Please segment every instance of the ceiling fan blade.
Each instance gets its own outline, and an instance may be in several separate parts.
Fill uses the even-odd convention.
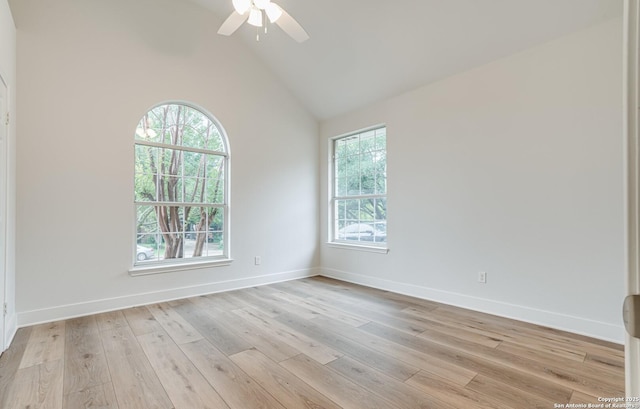
[[[301,43],[309,39],[309,36],[299,23],[284,10],[282,10],[282,15],[276,20],[276,24],[278,24],[282,29],[284,31],[295,40],[300,43]]]
[[[220,28],[217,33],[222,35],[229,36],[235,32],[249,17],[249,13],[241,14],[235,11],[224,21],[224,22]]]

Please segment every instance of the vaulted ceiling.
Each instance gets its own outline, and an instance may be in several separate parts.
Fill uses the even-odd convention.
[[[213,34],[216,41],[243,42],[282,82],[303,105],[319,120],[327,119],[485,64],[578,30],[622,15],[623,0],[275,0],[304,27],[310,36],[309,40],[300,44],[291,39],[276,25],[271,26],[268,34],[260,36],[260,42],[256,41],[256,28],[244,23],[231,38]],[[232,0],[163,0],[155,2],[153,7],[165,7],[167,13],[174,13],[183,6],[202,8],[203,16],[216,30],[233,10]],[[133,23],[126,13],[131,11],[129,0],[110,0],[113,9],[124,8],[120,17],[124,26],[145,23],[136,17]],[[18,30],[21,26],[19,0],[10,0]],[[77,0],[77,6],[82,7],[84,0]],[[158,29],[148,24],[144,28]],[[97,4],[105,0],[92,0]]]
[[[307,108],[319,119],[326,119],[478,66],[597,23],[622,15],[622,0],[314,0],[275,0],[304,26],[312,39],[299,45],[275,26],[257,42],[256,28],[245,24],[236,33],[281,79]],[[233,11],[232,0],[182,0],[195,2],[212,11],[220,19],[211,24],[220,24]]]

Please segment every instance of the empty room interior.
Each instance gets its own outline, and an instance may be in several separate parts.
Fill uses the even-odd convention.
[[[223,408],[227,409],[374,408],[498,408],[640,407],[640,344],[634,336],[640,317],[623,318],[624,297],[640,290],[637,242],[637,90],[638,0],[349,0],[0,0],[0,304],[4,305],[0,331],[0,408]]]

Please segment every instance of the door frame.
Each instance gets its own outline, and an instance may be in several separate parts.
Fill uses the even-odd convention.
[[[626,284],[626,294],[640,294],[640,185],[640,159],[638,125],[639,91],[638,60],[640,40],[639,34],[640,18],[640,0],[625,0],[624,9],[624,44],[623,48],[624,52],[623,74],[625,147],[626,155],[626,254],[627,271]],[[625,367],[626,395],[630,397],[640,397],[640,340],[632,337],[626,332],[625,347]]]
[[[2,175],[0,179],[0,199],[2,202],[0,205],[0,217],[3,222],[0,230],[3,246],[0,247],[0,253],[2,254],[0,270],[0,280],[2,280],[2,285],[0,295],[0,354],[8,347],[8,339],[7,316],[5,308],[7,300],[8,252],[8,208],[9,200],[8,196],[9,184],[9,141],[10,133],[8,119],[5,115],[8,115],[10,103],[9,98],[9,86],[0,72],[0,87],[4,87],[4,109],[0,109],[0,127],[4,128],[5,133],[4,138],[0,140],[0,164],[4,167]]]

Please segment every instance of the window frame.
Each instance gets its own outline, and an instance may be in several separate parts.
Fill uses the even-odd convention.
[[[231,155],[228,137],[226,131],[218,119],[207,110],[191,102],[171,100],[159,103],[146,110],[141,118],[158,107],[169,105],[180,105],[197,111],[207,118],[217,128],[222,141],[223,151],[217,151],[187,146],[183,146],[151,141],[146,141],[136,138],[134,131],[133,146],[133,160],[134,168],[132,173],[134,178],[133,185],[133,236],[132,255],[133,265],[129,270],[129,276],[137,276],[161,273],[230,265],[233,260],[231,256],[230,233],[230,185]],[[148,202],[136,200],[135,193],[135,166],[137,162],[136,146],[148,146],[223,157],[223,198],[222,203],[194,203],[183,201],[179,202],[153,201]],[[138,262],[137,257],[138,234],[137,227],[137,208],[142,205],[154,206],[202,207],[219,208],[223,210],[222,220],[223,226],[222,237],[223,251],[221,255],[183,258]]]
[[[336,203],[338,200],[359,199],[384,199],[388,204],[388,192],[386,187],[384,194],[365,194],[337,196],[336,169],[336,154],[335,149],[337,141],[343,139],[384,128],[385,130],[385,155],[387,155],[387,147],[388,145],[386,135],[387,125],[382,123],[353,131],[329,138],[328,145],[328,198],[328,241],[326,244],[330,247],[372,252],[385,254],[389,252],[388,241],[380,242],[371,242],[348,240],[342,240],[337,238],[338,221],[336,213]],[[388,219],[388,213],[385,222],[386,223]]]

